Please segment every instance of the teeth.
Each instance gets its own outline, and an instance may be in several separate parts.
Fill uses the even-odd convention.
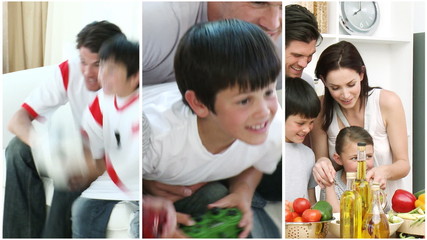
[[[250,128],[255,130],[259,130],[265,127],[266,123],[262,124],[256,125],[255,126],[251,126]]]
[[[290,67],[293,69],[299,71],[303,70],[303,68],[299,68],[292,66]]]

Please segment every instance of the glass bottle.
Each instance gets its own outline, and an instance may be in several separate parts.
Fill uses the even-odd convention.
[[[372,198],[370,185],[368,181],[366,181],[366,143],[362,142],[360,142],[356,145],[358,145],[357,156],[357,174],[355,184],[355,190],[358,192],[362,199],[362,218],[364,218],[366,213],[370,208],[370,205],[372,201]]]
[[[347,182],[347,190],[342,195],[340,201],[340,238],[362,238],[362,201],[361,197],[358,192],[354,190],[354,181],[356,178],[356,172],[346,172]]]
[[[387,217],[384,212],[382,207],[380,198],[381,196],[380,188],[378,183],[373,183],[372,187],[373,197],[371,206],[369,210],[364,218],[363,222],[362,233],[364,238],[389,238],[389,226],[388,222]]]

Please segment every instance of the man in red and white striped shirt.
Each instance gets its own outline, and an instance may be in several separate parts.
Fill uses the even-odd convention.
[[[92,22],[84,27],[77,36],[77,48],[79,52],[79,58],[67,60],[56,67],[47,68],[47,71],[52,71],[49,77],[44,80],[43,84],[31,93],[11,119],[7,128],[17,136],[9,144],[6,150],[7,167],[3,227],[3,238],[23,238],[52,237],[56,238],[71,237],[71,205],[82,189],[72,189],[76,191],[63,191],[55,190],[53,195],[52,204],[46,221],[46,208],[45,193],[42,182],[35,166],[31,148],[32,144],[30,138],[34,130],[32,123],[34,119],[41,120],[64,104],[69,103],[76,123],[80,123],[83,111],[94,98],[99,87],[98,78],[99,57],[98,52],[103,42],[115,35],[122,33],[119,27],[106,21]]]

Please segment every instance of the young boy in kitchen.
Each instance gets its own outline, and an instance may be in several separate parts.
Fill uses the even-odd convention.
[[[347,190],[347,183],[346,172],[357,172],[357,142],[366,142],[366,167],[367,171],[373,168],[374,162],[373,160],[374,152],[373,140],[371,136],[364,128],[356,126],[342,128],[336,138],[335,152],[333,156],[335,162],[339,165],[343,166],[342,170],[337,171],[334,179],[336,183],[321,190],[320,200],[325,200],[330,203],[333,208],[333,212],[340,212],[340,199],[343,192]]]
[[[313,152],[310,148],[303,144],[305,138],[313,128],[314,121],[320,111],[320,101],[314,89],[307,82],[300,78],[293,78],[287,77],[285,84],[285,161],[285,197],[287,201],[293,201],[297,198],[305,198],[309,200],[312,205],[316,203],[315,189],[316,183],[312,174],[312,169],[315,163],[315,157]]]
[[[144,126],[143,166],[144,190],[148,191],[150,180],[172,185],[191,186],[200,183],[208,183],[199,189],[191,196],[174,202],[177,212],[188,212],[186,206],[194,207],[200,204],[196,194],[220,180],[227,179],[228,184],[223,193],[219,194],[218,200],[208,205],[208,208],[217,207],[223,208],[236,207],[242,211],[242,218],[238,225],[243,229],[238,237],[247,237],[252,227],[251,201],[256,187],[259,182],[263,172],[272,173],[279,162],[282,150],[281,145],[283,120],[276,94],[276,80],[281,68],[281,63],[276,53],[274,43],[258,26],[240,20],[231,19],[195,25],[184,35],[179,44],[174,61],[175,74],[177,82],[155,88],[164,87],[162,91],[153,92],[151,88],[144,88],[143,122]],[[210,194],[215,191],[204,191]]]

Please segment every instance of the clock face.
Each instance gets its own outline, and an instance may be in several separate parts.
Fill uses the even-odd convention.
[[[368,35],[372,33],[376,28],[379,22],[379,11],[377,2],[369,1],[350,2],[344,1],[346,2],[341,2],[341,17],[340,22],[343,27],[348,33],[353,34],[359,34]]]

